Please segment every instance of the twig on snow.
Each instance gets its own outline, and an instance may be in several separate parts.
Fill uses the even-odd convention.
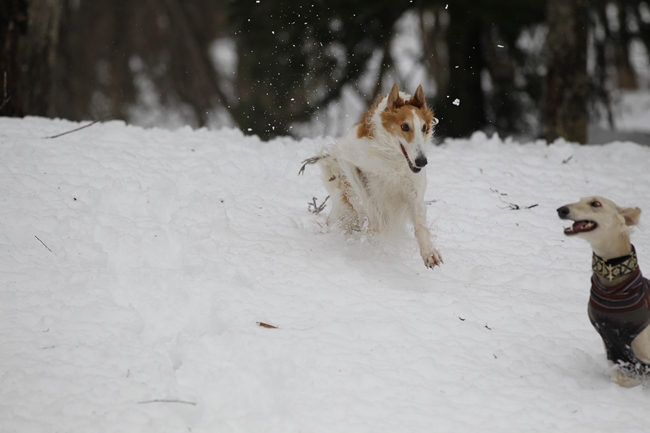
[[[141,404],[160,403],[175,403],[191,405],[196,406],[195,402],[184,401],[180,400],[168,399],[153,399],[155,400],[150,400],[138,402],[137,404]]]
[[[573,155],[570,156],[566,159],[562,160],[562,164],[565,164],[569,162],[573,157]]]
[[[491,188],[490,189],[491,191],[496,193],[502,196],[506,196],[508,194],[506,193],[502,193],[495,189]]]
[[[87,125],[68,131],[56,135],[45,137],[42,138],[46,139],[52,139],[81,130],[89,127],[97,123],[102,122],[111,118],[114,117],[114,113],[104,117],[100,119],[94,121]]]
[[[302,161],[303,164],[300,169],[298,175],[300,175],[304,174],[305,169],[307,165],[311,165],[328,156],[329,155],[322,155],[320,156],[312,157]]]
[[[275,326],[262,322],[257,322],[257,324],[261,327],[272,329],[279,329],[277,328],[279,327]]]
[[[328,195],[324,201],[319,205],[317,203],[317,199],[316,197],[312,197],[312,202],[308,202],[308,211],[317,215],[322,211],[325,209],[327,200],[328,200],[330,196]]]
[[[39,236],[35,236],[36,239],[49,251],[54,254],[52,250],[39,238],[37,237]]]
[[[500,193],[498,190],[490,188],[492,189],[490,190],[498,194],[499,194],[499,199],[504,203],[508,204],[509,209],[511,210],[530,209],[535,207],[539,205],[538,204],[534,204],[527,206],[521,207],[517,204],[509,202],[504,201],[502,197],[508,195],[505,193]]]
[[[520,207],[519,205],[511,203],[508,203],[510,210],[511,210],[530,209],[535,207],[539,205],[538,204],[528,205],[530,206]]]

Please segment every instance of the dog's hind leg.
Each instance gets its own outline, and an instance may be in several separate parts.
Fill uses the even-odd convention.
[[[327,224],[331,226],[336,224],[340,225],[343,229],[349,232],[359,230],[360,226],[359,215],[351,203],[350,194],[354,193],[352,188],[336,160],[330,156],[322,157],[318,162],[322,171],[322,180],[330,196],[331,204],[331,209],[327,219]]]
[[[650,324],[640,333],[635,337],[631,344],[632,351],[637,358],[647,364],[650,364]]]

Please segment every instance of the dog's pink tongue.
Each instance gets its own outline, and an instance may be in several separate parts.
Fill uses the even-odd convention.
[[[587,221],[578,221],[573,224],[572,228],[574,232],[585,230],[589,224]]]

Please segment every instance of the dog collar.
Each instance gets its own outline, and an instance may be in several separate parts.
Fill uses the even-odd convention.
[[[593,272],[605,278],[611,282],[613,279],[633,273],[638,267],[637,257],[634,246],[632,244],[632,252],[628,255],[606,260],[593,253],[592,264],[592,268]]]

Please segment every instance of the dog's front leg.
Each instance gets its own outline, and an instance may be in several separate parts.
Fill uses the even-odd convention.
[[[431,242],[429,230],[421,223],[415,223],[415,236],[419,246],[421,255],[423,259],[425,266],[429,268],[433,268],[442,264],[443,262],[442,258],[438,250],[434,248]]]
[[[426,224],[426,210],[423,203],[416,205],[416,209],[412,209],[411,216],[415,237],[418,243],[421,255],[423,259],[425,266],[429,268],[433,268],[436,266],[440,266],[443,262],[441,255],[431,242],[431,236]]]

